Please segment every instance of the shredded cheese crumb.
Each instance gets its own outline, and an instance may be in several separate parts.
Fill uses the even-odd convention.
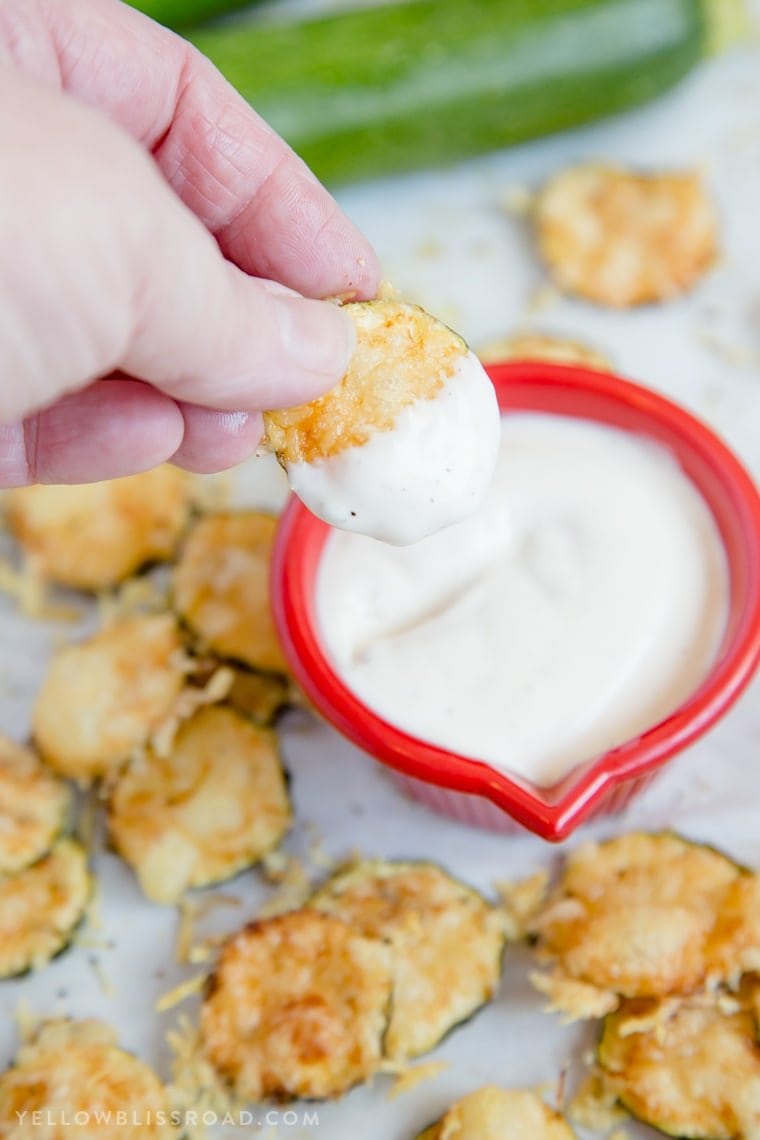
[[[208,977],[208,972],[203,972],[179,984],[164,994],[156,1001],[154,1008],[157,1013],[162,1013],[168,1011],[189,998],[202,991]]]
[[[411,1091],[424,1082],[435,1079],[441,1073],[450,1067],[450,1062],[441,1060],[424,1062],[419,1064],[395,1066],[387,1063],[381,1067],[381,1071],[396,1076],[387,1093],[387,1100],[393,1100]]]

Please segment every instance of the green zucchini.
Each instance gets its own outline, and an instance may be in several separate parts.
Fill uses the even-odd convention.
[[[724,34],[729,13],[737,13],[736,0],[536,0],[405,0],[299,20],[255,21],[191,34],[194,42],[326,183],[332,183],[443,164],[583,123],[637,105],[657,95],[684,77]]]
[[[129,4],[158,22],[172,28],[184,28],[251,5],[252,0],[126,0]]]

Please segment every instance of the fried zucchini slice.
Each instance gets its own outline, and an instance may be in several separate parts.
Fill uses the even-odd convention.
[[[376,432],[392,430],[400,411],[419,400],[429,400],[437,396],[467,347],[462,338],[418,306],[389,299],[344,304],[344,312],[351,316],[356,327],[357,346],[346,373],[340,382],[325,395],[307,404],[265,413],[264,422],[268,443],[282,464],[309,463],[331,457],[350,447],[361,447]]]
[[[368,861],[356,863],[338,872],[311,898],[309,906],[342,918],[366,936],[383,939],[393,948],[394,995],[391,1017],[384,1043],[385,1056],[394,1060],[405,1060],[433,1048],[452,1027],[469,1017],[492,997],[499,983],[506,931],[501,914],[472,888],[460,882],[432,863]]]
[[[716,260],[718,245],[716,216],[699,175],[695,171],[660,174],[643,174],[613,166],[589,164],[567,169],[552,178],[537,198],[535,220],[539,248],[558,287],[597,303],[620,308],[668,300],[691,289]]]
[[[39,572],[48,580],[67,586],[95,592],[116,585],[148,563],[171,558],[187,523],[190,509],[190,483],[185,473],[167,464],[147,472],[103,482],[69,486],[38,485],[10,490],[7,496],[8,521],[11,529]]]
[[[67,785],[44,767],[34,752],[15,743],[4,737],[0,737],[0,876],[15,873],[39,859],[49,851],[55,839],[65,827],[70,814],[71,798]]]
[[[184,545],[173,578],[174,604],[178,614],[206,649],[254,668],[275,673],[287,673],[287,667],[272,619],[269,591],[269,568],[277,521],[274,516],[255,511],[206,515],[195,524]]]
[[[183,683],[182,642],[172,614],[130,616],[116,621],[83,642],[66,646],[55,655],[37,698],[33,714],[33,736],[44,758],[55,771],[84,783],[114,770],[148,741],[149,736],[169,714]]]
[[[626,1109],[636,1117],[671,1136],[710,1140],[731,1140],[760,1136],[760,1051],[757,1040],[757,1023],[751,1011],[741,1007],[725,1011],[718,1000],[688,999],[678,1002],[638,999],[627,1001],[605,1019],[597,1057],[604,1078]]]
[[[1,1134],[13,1140],[63,1140],[68,1133],[82,1140],[173,1140],[179,1134],[171,1119],[171,1107],[166,1090],[154,1072],[142,1061],[118,1047],[115,1032],[103,1023],[91,1020],[76,1022],[57,1019],[42,1023],[31,1041],[22,1046],[12,1067],[0,1075],[0,1119],[10,1130]]]
[[[453,1105],[438,1122],[419,1134],[416,1140],[508,1140],[574,1140],[574,1133],[560,1113],[551,1109],[533,1092],[526,1090],[507,1090],[494,1086],[485,1086],[464,1097]]]
[[[150,900],[166,903],[175,902],[187,888],[204,886],[228,878],[259,860],[277,844],[291,823],[291,808],[275,735],[259,727],[230,707],[214,705],[203,707],[180,726],[169,755],[158,755],[151,750],[133,760],[116,778],[109,803],[108,816],[111,839],[115,848],[135,870],[141,887]]]
[[[76,928],[83,918],[90,898],[92,882],[84,849],[74,839],[64,838],[57,841],[47,855],[34,864],[13,875],[0,878],[0,978],[11,977],[32,970],[40,969],[68,945]]]
[[[603,371],[608,371],[612,366],[611,360],[599,351],[578,341],[568,339],[545,333],[528,331],[519,333],[486,343],[478,349],[478,357],[485,363],[489,364],[516,360],[538,360],[553,363],[575,365],[583,365]]]
[[[560,879],[531,925],[540,959],[554,963],[553,980],[557,1007],[563,1009],[562,983],[578,982],[625,997],[652,997],[689,992],[720,971],[717,953],[711,953],[711,937],[721,907],[734,885],[746,873],[725,855],[709,847],[693,843],[672,834],[651,834],[635,832],[605,842],[584,844],[570,856]],[[545,982],[538,987],[551,993],[553,987]]]
[[[387,1022],[392,982],[390,949],[381,942],[365,937],[339,919],[307,908],[251,923],[226,942],[202,1004],[201,1033],[204,1051],[214,1068],[239,1097],[256,1101],[269,1096],[281,1099],[300,1097],[323,1099],[337,1097],[375,1072],[382,1058],[382,1040]]]

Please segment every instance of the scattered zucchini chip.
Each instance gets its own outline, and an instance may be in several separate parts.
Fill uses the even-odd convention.
[[[199,887],[224,880],[258,861],[278,843],[291,823],[291,808],[275,736],[231,708],[220,705],[203,706],[179,727],[169,755],[157,755],[152,749],[135,759],[116,778],[109,803],[110,836],[116,849],[135,870],[143,891],[154,902],[174,903],[189,887]]]
[[[356,1084],[371,1077],[382,1059],[382,1039],[387,1023],[392,983],[390,949],[380,941],[366,938],[339,919],[310,910],[298,910],[250,924],[226,942],[204,998],[201,1015],[201,1035],[205,1054],[215,1069],[239,1097],[256,1101],[268,1096],[283,1100],[295,1097],[323,1099],[337,1097]]]
[[[147,741],[150,735],[169,714],[184,681],[180,636],[174,618],[167,614],[130,616],[116,621],[83,642],[66,646],[55,655],[37,698],[33,716],[33,736],[45,760],[59,773],[85,783],[114,770]]]
[[[264,671],[286,674],[287,668],[272,619],[269,591],[269,568],[277,521],[274,516],[254,511],[206,515],[196,523],[183,546],[173,579],[174,604],[177,612],[206,650]]]
[[[605,1019],[597,1057],[604,1079],[630,1113],[668,1135],[699,1140],[732,1140],[760,1135],[760,1052],[755,1015],[739,999],[725,1008],[726,999],[715,995],[710,998],[685,999],[681,1001],[636,999],[627,1001]]]
[[[11,490],[7,496],[8,519],[10,527],[37,569],[48,580],[74,588],[95,591],[114,586],[147,564],[172,557],[188,519],[190,508],[190,481],[185,473],[167,464],[146,472],[110,481],[70,486],[38,485]]]
[[[713,935],[721,909],[738,881],[749,874],[722,853],[673,835],[635,832],[605,842],[584,844],[569,857],[560,880],[531,924],[541,961],[553,963],[553,971],[538,987],[556,995],[556,1006],[563,1009],[562,988],[568,980],[627,997],[653,997],[690,992],[709,979],[718,980],[729,943],[725,937],[713,951]],[[567,1009],[568,1013],[584,1015],[583,1011]]]
[[[482,362],[489,364],[517,360],[538,360],[553,363],[585,366],[604,371],[611,370],[612,364],[608,357],[596,349],[577,341],[545,333],[526,331],[486,343],[478,349],[477,354]]]
[[[466,1096],[452,1106],[438,1122],[419,1134],[416,1140],[574,1140],[574,1133],[560,1113],[549,1108],[535,1093],[525,1090],[505,1090],[495,1086],[486,1086]]]
[[[384,1043],[385,1055],[394,1060],[408,1059],[433,1048],[452,1027],[466,1019],[491,998],[499,984],[506,931],[501,914],[478,893],[433,864],[369,860],[341,869],[313,897],[308,905],[341,918],[366,936],[385,940],[393,949],[394,994],[391,1017]]]
[[[347,371],[339,383],[324,395],[304,405],[265,413],[264,422],[268,442],[281,464],[310,463],[331,457],[350,447],[363,446],[375,432],[392,430],[400,411],[417,401],[435,398],[468,348],[457,334],[418,306],[392,299],[382,299],[344,304],[343,311],[353,319],[356,329],[357,343]]]
[[[0,978],[6,978],[43,967],[69,944],[76,928],[84,917],[91,893],[92,882],[84,849],[74,839],[64,838],[58,840],[47,855],[36,863],[13,875],[0,878]]]
[[[69,1132],[80,1140],[172,1140],[179,1134],[174,1124],[166,1090],[154,1072],[142,1061],[118,1047],[115,1034],[108,1026],[93,1020],[74,1022],[58,1019],[42,1023],[30,1041],[22,1046],[12,1067],[0,1075],[0,1121],[7,1123],[9,1140],[61,1140]]]
[[[4,737],[0,737],[0,876],[16,873],[37,860],[49,851],[55,839],[65,828],[70,814],[71,798],[67,785],[46,768],[32,750],[18,745]]]
[[[693,171],[662,174],[643,174],[612,166],[589,164],[566,169],[550,180],[537,199],[534,215],[539,248],[558,287],[597,303],[620,308],[667,300],[690,290],[717,259],[718,246],[716,215],[699,175]]]

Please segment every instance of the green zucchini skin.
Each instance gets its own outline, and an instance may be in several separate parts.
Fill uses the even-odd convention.
[[[325,182],[332,183],[445,164],[599,118],[639,104],[665,91],[688,73],[707,50],[709,28],[703,0],[467,0],[406,0],[296,21],[256,22],[192,33],[192,39],[254,107],[283,136]]]
[[[127,0],[130,6],[170,28],[183,28],[250,6],[253,0]]]

